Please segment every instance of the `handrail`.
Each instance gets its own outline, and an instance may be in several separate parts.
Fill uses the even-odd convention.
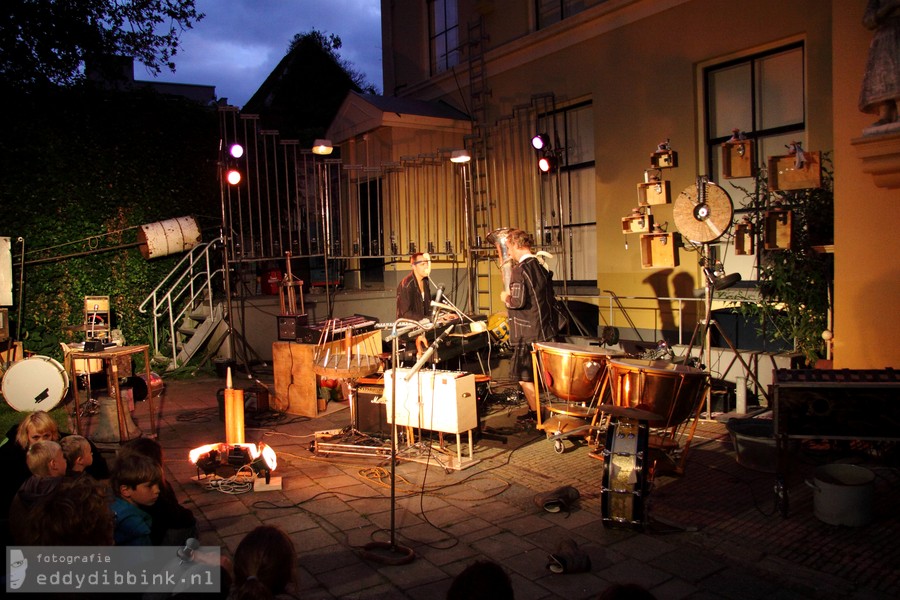
[[[223,241],[220,236],[208,242],[201,244],[191,249],[170,271],[150,293],[138,307],[141,313],[150,312],[153,316],[153,347],[155,356],[159,356],[160,331],[163,324],[169,335],[169,343],[171,347],[171,360],[175,360],[177,356],[176,324],[192,310],[197,307],[197,301],[205,297],[211,315],[214,309],[213,284],[220,275],[224,281],[225,267],[214,268],[211,261],[211,254]]]

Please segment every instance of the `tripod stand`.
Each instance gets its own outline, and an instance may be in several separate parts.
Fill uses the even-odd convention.
[[[761,385],[756,373],[746,361],[722,328],[718,321],[712,319],[712,303],[714,291],[723,290],[735,284],[740,280],[740,275],[734,274],[718,278],[708,266],[704,266],[702,270],[705,279],[704,304],[704,319],[697,321],[685,354],[687,358],[691,357],[692,351],[701,329],[703,328],[702,344],[698,357],[699,366],[711,373],[709,365],[703,362],[711,363],[711,338],[712,328],[714,328],[742,366],[745,372],[753,381],[758,391],[762,394],[768,403],[769,398],[767,393]],[[708,418],[711,413],[711,392],[707,389],[706,396],[706,412]],[[708,257],[708,242],[704,247],[704,255]]]

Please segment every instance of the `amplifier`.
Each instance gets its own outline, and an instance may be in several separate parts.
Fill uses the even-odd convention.
[[[386,404],[383,396],[384,388],[383,383],[376,384],[364,384],[358,385],[355,396],[356,406],[357,429],[361,432],[377,437],[390,438],[391,429],[387,422],[386,413]]]
[[[308,314],[300,315],[283,315],[277,316],[277,329],[279,341],[296,341],[300,336],[301,328],[307,325],[308,319]]]

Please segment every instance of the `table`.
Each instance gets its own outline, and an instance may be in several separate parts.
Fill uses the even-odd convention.
[[[151,376],[149,350],[149,344],[132,346],[118,346],[99,351],[90,352],[81,350],[73,350],[69,353],[67,358],[71,358],[70,367],[70,381],[73,388],[73,398],[75,399],[76,433],[82,435],[81,417],[78,408],[78,378],[74,362],[81,359],[86,360],[96,359],[100,360],[106,365],[108,381],[107,385],[109,394],[116,402],[120,443],[127,441],[127,433],[124,409],[121,398],[118,373],[118,366],[115,359],[122,357],[129,357],[143,352],[148,390],[147,400],[150,420],[150,437],[155,437],[156,428],[155,423],[155,414],[151,384]]]

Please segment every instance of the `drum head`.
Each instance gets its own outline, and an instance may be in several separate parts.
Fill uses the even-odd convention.
[[[610,350],[592,346],[581,346],[569,343],[547,342],[535,342],[533,345],[537,351],[544,351],[553,354],[565,354],[584,355],[600,357],[621,356],[621,354]]]
[[[14,409],[20,412],[49,411],[56,407],[63,399],[68,391],[69,381],[66,371],[59,362],[49,357],[36,355],[15,363],[8,369],[2,380],[2,393],[7,403]]]

